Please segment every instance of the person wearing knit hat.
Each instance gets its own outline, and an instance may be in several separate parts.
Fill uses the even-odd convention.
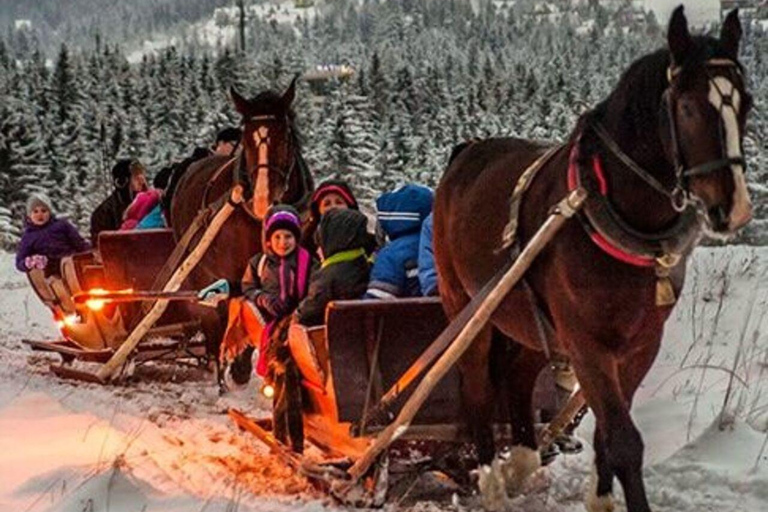
[[[293,237],[294,244],[297,243],[301,235],[301,223],[298,212],[293,207],[286,205],[278,205],[271,208],[267,213],[264,224],[264,231],[263,236],[265,245],[272,245],[272,238],[276,231],[281,230],[289,232]]]
[[[34,193],[29,196],[26,205],[26,214],[25,229],[22,235],[16,255],[16,266],[18,270],[25,272],[35,269],[45,270],[46,275],[59,275],[59,261],[64,257],[77,252],[83,252],[89,250],[89,245],[80,235],[75,227],[64,218],[57,218],[53,215],[51,203],[44,193]]]
[[[349,185],[342,180],[330,179],[321,183],[313,193],[310,204],[310,218],[303,231],[302,239],[302,245],[316,255],[319,243],[317,231],[323,215],[332,210],[341,209],[348,209],[359,210],[359,205]],[[379,247],[374,235],[368,234],[365,245],[366,252],[369,256]]]
[[[227,127],[218,132],[214,147],[214,152],[219,155],[231,156],[237,148],[242,138],[242,132],[239,128],[233,127]]]
[[[123,214],[133,200],[136,194],[146,190],[148,186],[145,167],[138,160],[130,159],[121,159],[113,166],[111,173],[114,190],[94,211],[91,216],[91,241],[95,245],[98,239],[98,235],[101,231],[118,230],[123,222]]]
[[[341,180],[330,179],[323,182],[318,186],[312,196],[310,207],[313,218],[319,218],[328,211],[332,209],[344,208],[359,209],[358,204],[351,189],[347,183]]]
[[[249,262],[239,287],[222,279],[200,291],[199,296],[203,301],[216,297],[242,295],[241,299],[230,301],[230,320],[222,345],[222,360],[234,361],[249,344],[262,346],[257,372],[261,377],[266,374],[269,362],[269,337],[275,321],[290,315],[307,292],[309,280],[315,264],[309,252],[298,244],[298,238],[301,232],[301,224],[298,212],[292,206],[278,205],[269,209],[265,217],[262,238],[263,253],[256,254]],[[238,370],[239,377],[233,373],[232,377],[240,384],[247,382],[251,368],[246,371]],[[255,316],[263,326],[258,328],[248,319]],[[241,358],[237,361],[249,361],[249,357]],[[248,339],[243,339],[245,331]],[[243,365],[238,362],[238,369]]]

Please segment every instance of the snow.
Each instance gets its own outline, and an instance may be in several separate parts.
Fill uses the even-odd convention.
[[[219,397],[211,375],[197,368],[162,366],[139,368],[129,384],[108,387],[62,381],[48,374],[48,364],[56,358],[31,352],[19,342],[23,337],[50,338],[56,334],[48,311],[37,302],[23,275],[14,270],[12,254],[0,253],[0,480],[0,509],[35,512],[74,511],[288,511],[343,510],[282,464],[250,436],[237,431],[223,412],[232,405],[254,415],[266,415],[266,404],[256,399],[256,385]],[[768,507],[768,453],[764,450],[768,432],[768,408],[765,401],[768,340],[764,323],[768,298],[768,248],[698,248],[689,264],[686,287],[668,324],[660,356],[636,396],[633,414],[646,445],[645,482],[654,512],[732,511],[759,512]],[[593,419],[588,415],[578,433],[587,443],[584,454],[562,457],[529,479],[522,494],[511,501],[509,510],[581,512],[592,465],[590,441]],[[422,489],[417,499],[387,509],[433,512],[451,510],[480,510],[480,500]],[[727,404],[723,408],[731,374],[735,375]]]
[[[186,32],[193,35],[199,43],[213,48],[222,47],[233,42],[236,38],[239,19],[239,12],[238,7],[217,7],[210,17],[201,21],[192,24]],[[281,24],[292,24],[298,19],[306,18],[311,21],[317,13],[317,6],[302,8],[295,7],[294,0],[281,0],[250,5],[246,5],[246,15],[249,20],[256,17],[265,21]],[[183,43],[178,37],[159,36],[142,42],[142,46],[129,54],[127,58],[129,62],[134,64],[140,62],[145,55],[158,55],[163,49]]]

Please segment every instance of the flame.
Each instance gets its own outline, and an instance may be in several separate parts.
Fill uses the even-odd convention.
[[[124,294],[128,295],[133,293],[133,289],[130,288],[121,290],[111,291],[99,288],[95,288],[88,291],[88,295],[94,296],[110,294]],[[86,306],[93,311],[99,311],[103,309],[108,300],[95,298],[91,298],[85,301]]]
[[[275,392],[274,387],[268,384],[265,384],[261,389],[261,394],[262,392],[263,396],[270,399],[274,397]]]
[[[63,324],[66,326],[71,327],[81,322],[81,320],[79,316],[75,314],[70,314],[66,316],[65,316],[63,320]]]
[[[53,316],[57,327],[63,333],[66,327],[72,327],[82,322],[82,320],[80,316],[76,314],[70,314],[63,317],[57,315]]]
[[[93,311],[98,311],[102,309],[106,303],[106,301],[101,299],[90,299],[85,302],[85,303],[88,308]]]

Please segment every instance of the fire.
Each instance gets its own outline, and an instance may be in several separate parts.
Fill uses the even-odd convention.
[[[80,316],[76,314],[69,314],[63,317],[55,316],[54,318],[57,326],[62,333],[66,327],[72,327],[82,322],[82,320]]]
[[[264,397],[270,399],[274,397],[275,390],[274,390],[273,386],[269,385],[270,384],[265,384],[261,389],[261,393],[262,393]]]
[[[66,316],[65,316],[63,320],[63,324],[68,327],[71,327],[81,322],[81,321],[80,317],[76,314],[70,314]]]
[[[110,291],[103,289],[99,288],[95,288],[88,291],[88,295],[93,296],[91,297],[102,295],[119,293],[122,294],[129,294],[133,293],[133,289],[127,289],[115,291]],[[93,311],[99,311],[103,309],[108,300],[104,299],[94,298],[89,299],[84,302],[88,308]]]

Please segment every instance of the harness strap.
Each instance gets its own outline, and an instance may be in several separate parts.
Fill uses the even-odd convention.
[[[641,167],[624,152],[607,132],[602,124],[597,121],[592,121],[592,127],[600,139],[607,147],[622,163],[656,191],[673,200],[673,195],[656,179]]]
[[[580,186],[587,188],[591,192],[583,210],[578,215],[582,225],[592,241],[602,250],[612,257],[628,264],[641,267],[654,267],[658,258],[668,254],[684,254],[694,245],[700,231],[700,220],[695,208],[689,207],[684,209],[673,226],[668,229],[653,233],[641,232],[626,223],[612,206],[608,197],[608,189],[601,160],[597,154],[592,157],[590,169],[595,174],[596,187],[591,180],[583,180],[581,175],[584,171],[579,164],[578,140],[571,150],[568,168],[568,188],[573,191]]]
[[[722,168],[728,168],[733,165],[738,165],[745,166],[747,161],[742,157],[731,157],[712,161],[687,169],[683,172],[683,176],[687,178],[694,176],[706,175]]]

